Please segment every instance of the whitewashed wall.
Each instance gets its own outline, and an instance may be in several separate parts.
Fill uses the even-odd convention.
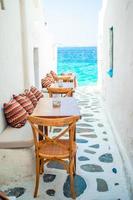
[[[99,63],[102,69],[103,96],[112,120],[114,128],[116,129],[116,137],[120,139],[118,141],[123,151],[123,155],[127,156],[133,168],[133,0],[103,0],[103,6],[101,18],[103,26],[101,28],[102,32],[101,40],[101,44],[98,48],[102,50],[102,61],[103,62]],[[114,74],[112,79],[107,74],[109,67],[109,29],[112,25],[114,29]],[[127,165],[130,163],[126,163],[126,167]]]
[[[44,12],[42,4],[40,0],[31,0],[25,1],[27,0],[22,0],[21,3],[21,12],[23,28],[23,32],[22,37],[23,35],[23,41],[25,45],[24,48],[24,53],[26,52],[25,57],[24,55],[25,71],[25,78],[26,76],[25,83],[25,87],[29,87],[29,85],[34,85],[34,69],[33,56],[33,52],[34,48],[38,48],[39,61],[38,65],[39,69],[39,81],[42,77],[42,76],[49,72],[52,68],[54,69],[56,65],[56,55],[54,58],[53,53],[53,52],[55,48],[54,44],[54,40],[48,32],[47,28],[45,25],[46,20],[45,20],[44,16]],[[40,82],[39,83],[39,87],[41,87]]]
[[[5,10],[0,10],[0,132],[3,130],[6,125],[6,123],[3,115],[3,111],[2,106],[3,108],[3,103],[8,101],[12,95],[21,92],[24,88],[24,76],[23,72],[22,55],[21,33],[20,15],[19,8],[19,2],[18,0],[14,0],[14,5],[11,0],[6,0],[5,3]]]
[[[5,10],[0,10],[0,110],[0,134],[6,126],[6,122],[3,113],[3,103],[9,101],[13,94],[17,94],[23,92],[25,88],[29,88],[31,85],[35,85],[34,58],[34,48],[38,48],[38,84],[38,88],[41,88],[41,78],[52,69],[55,69],[56,65],[56,57],[53,53],[55,50],[55,46],[54,41],[49,33],[45,24],[44,12],[41,0],[5,0]]]

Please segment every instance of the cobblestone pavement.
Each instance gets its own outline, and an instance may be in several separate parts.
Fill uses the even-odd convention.
[[[91,90],[87,87],[82,87],[77,89],[75,96],[81,111],[82,118],[77,124],[77,135],[76,135],[78,147],[77,158],[77,167],[75,179],[75,189],[77,200],[129,200],[127,187],[126,186],[126,182],[123,165],[119,152],[112,133],[110,125],[104,111],[100,97],[100,93],[96,90]],[[53,200],[64,200],[70,198],[70,192],[69,177],[64,169],[57,163],[50,163],[45,166],[45,174],[41,176],[40,181],[38,200]],[[30,200],[34,199],[33,197],[34,183],[34,176],[31,176],[17,182],[12,183],[2,187],[1,189],[9,195],[13,195],[18,196],[17,200]],[[54,133],[59,131],[59,129],[55,128],[53,130]]]

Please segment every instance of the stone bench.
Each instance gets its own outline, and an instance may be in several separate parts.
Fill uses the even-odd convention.
[[[27,177],[32,176],[35,172],[35,166],[34,149],[33,145],[34,143],[32,130],[29,123],[27,122],[24,127],[19,128],[15,128],[8,126],[0,135],[0,178],[0,185],[4,185],[10,182],[17,181],[23,178],[23,177]]]
[[[27,122],[24,127],[18,128],[14,128],[10,126],[6,126],[8,127],[0,134],[0,149],[4,149],[21,148],[28,148],[32,146],[33,146],[34,142],[33,139],[33,135],[31,127],[29,123]]]

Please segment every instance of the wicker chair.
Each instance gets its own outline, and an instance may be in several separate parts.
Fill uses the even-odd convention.
[[[38,189],[39,185],[39,181],[40,173],[41,175],[44,171],[43,166],[44,168],[44,164],[50,161],[57,161],[64,165],[64,167],[70,175],[70,187],[73,200],[74,198],[75,200],[74,184],[74,180],[73,176],[75,173],[75,159],[77,147],[76,148],[75,137],[75,133],[76,121],[80,119],[79,118],[78,116],[67,117],[63,118],[42,118],[30,116],[29,115],[28,120],[31,125],[33,132],[35,146],[36,162],[36,181],[34,193],[34,197],[37,197]],[[44,134],[38,127],[40,127],[40,126],[44,127],[47,126],[47,127],[51,126],[58,127],[63,127],[64,125],[64,130],[63,130],[57,135],[53,137],[48,137],[50,136]],[[62,137],[64,136],[66,132],[69,132],[69,136],[68,139]],[[43,138],[42,140],[38,140],[40,134]],[[67,158],[69,161],[67,164],[65,161]]]
[[[53,71],[51,69],[50,73],[55,81],[63,80],[61,81],[66,82],[73,82],[74,83],[74,87],[76,87],[77,84],[76,77],[75,75],[71,73],[72,74],[66,74],[58,75]]]
[[[50,87],[48,88],[47,88],[49,95],[49,97],[53,97],[54,94],[58,94],[62,96],[63,97],[72,97],[74,92],[75,91],[71,88],[62,88],[64,87],[60,88],[54,88]]]

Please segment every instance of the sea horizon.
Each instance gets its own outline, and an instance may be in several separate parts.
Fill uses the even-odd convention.
[[[80,47],[84,48],[89,47],[87,48],[96,47],[97,49],[97,45],[85,46],[80,45],[82,46],[78,45],[80,46],[75,46],[67,45],[69,46],[65,45],[67,46],[57,46],[57,50],[59,48],[82,48]]]
[[[97,46],[75,46],[61,46],[57,48],[58,53],[57,64],[57,68],[58,74],[60,74],[64,72],[70,72],[75,73],[78,81],[78,84],[79,86],[96,84],[97,80]]]

